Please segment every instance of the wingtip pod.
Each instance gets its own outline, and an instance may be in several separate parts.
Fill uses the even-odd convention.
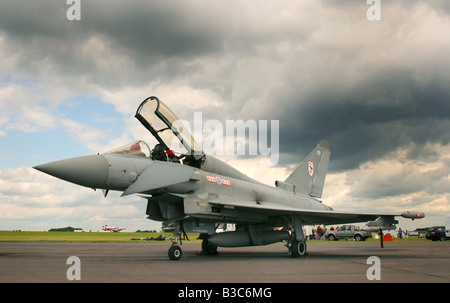
[[[404,211],[406,212],[402,212],[401,215],[404,218],[406,218],[414,220],[415,219],[420,219],[425,217],[425,214],[422,212]]]

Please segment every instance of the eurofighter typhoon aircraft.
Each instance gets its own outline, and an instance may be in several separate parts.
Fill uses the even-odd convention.
[[[110,190],[123,191],[122,196],[137,194],[148,200],[146,212],[150,220],[175,222],[173,232],[172,245],[168,251],[168,255],[171,260],[179,260],[182,255],[180,236],[187,232],[199,233],[202,240],[202,254],[217,254],[217,247],[259,246],[285,241],[291,257],[303,257],[308,252],[302,225],[340,224],[371,221],[368,225],[381,229],[390,229],[399,222],[394,219],[396,215],[412,219],[424,218],[424,213],[404,212],[400,214],[383,214],[339,212],[320,202],[330,157],[330,144],[326,141],[321,141],[312,151],[284,181],[275,181],[275,187],[268,186],[251,178],[216,158],[205,154],[197,145],[190,134],[175,127],[178,118],[165,104],[155,97],[149,97],[142,102],[138,108],[135,116],[151,133],[159,142],[152,150],[141,140],[102,154],[78,157],[49,163],[33,167],[38,170],[61,179],[83,186],[95,189],[103,189],[105,197]],[[220,223],[234,223],[237,230],[218,233],[216,229]],[[174,141],[179,143],[182,151],[174,151],[171,147]]]

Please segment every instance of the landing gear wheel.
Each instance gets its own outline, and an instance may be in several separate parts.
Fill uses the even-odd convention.
[[[208,239],[203,239],[202,244],[202,254],[207,255],[217,255],[217,246],[214,244],[209,242]]]
[[[168,251],[168,255],[171,261],[172,260],[178,260],[180,259],[182,255],[182,251],[180,247],[176,245],[172,245],[169,249]]]
[[[293,240],[291,244],[290,250],[291,252],[291,257],[294,258],[303,257],[307,255],[307,246],[305,241],[303,241]]]

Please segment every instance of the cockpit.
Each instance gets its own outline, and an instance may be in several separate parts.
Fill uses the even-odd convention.
[[[205,160],[205,155],[188,130],[182,124],[175,114],[161,101],[156,97],[149,97],[142,102],[138,108],[135,116],[150,132],[155,137],[158,142],[151,150],[144,141],[136,141],[110,151],[105,154],[121,154],[133,156],[149,157],[153,160],[175,162],[199,168]]]
[[[143,141],[139,140],[117,148],[107,152],[104,154],[118,154],[136,156],[146,157],[150,157],[151,153],[149,146]]]

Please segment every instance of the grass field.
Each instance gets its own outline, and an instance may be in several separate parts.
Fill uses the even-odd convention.
[[[169,233],[159,233],[141,232],[137,233],[127,232],[54,232],[32,231],[0,231],[0,242],[136,242],[134,243],[141,242],[162,242],[155,240],[135,240],[138,239],[155,238],[162,234],[168,239],[173,235]],[[394,239],[394,242],[432,242],[423,238],[414,237],[410,237],[406,239]],[[188,238],[192,241],[197,240],[199,234],[193,233],[188,233]],[[367,242],[379,242],[379,239],[366,239]],[[309,240],[310,243],[315,242],[328,242],[330,241],[318,240]],[[335,243],[344,242],[347,240],[341,240]]]
[[[157,242],[162,242],[155,240],[136,240],[138,239],[155,238],[162,234],[166,237],[168,242],[172,234],[168,233],[159,233],[141,232],[137,233],[127,232],[55,232],[33,231],[0,231],[0,242],[148,242],[152,241]],[[198,239],[198,234],[192,234],[188,233],[188,238],[192,241]]]

